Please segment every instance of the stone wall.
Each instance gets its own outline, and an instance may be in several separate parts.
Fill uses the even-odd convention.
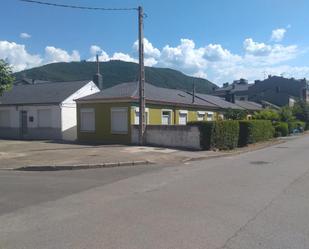
[[[171,147],[188,149],[199,150],[201,149],[200,144],[200,135],[199,128],[195,126],[171,125],[148,125],[146,128],[146,141],[145,141],[147,145],[151,145],[167,147]],[[133,144],[138,144],[138,125],[133,125],[131,135],[131,140]]]

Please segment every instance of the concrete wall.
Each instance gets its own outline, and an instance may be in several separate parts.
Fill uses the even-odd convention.
[[[200,135],[199,128],[194,126],[190,126],[174,125],[173,126],[167,125],[148,125],[146,128],[146,144],[167,147],[175,147],[188,149],[201,150],[200,143]],[[138,126],[134,125],[132,128],[131,137],[133,145],[138,143]]]

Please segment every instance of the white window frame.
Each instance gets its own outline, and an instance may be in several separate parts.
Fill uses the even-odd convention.
[[[197,121],[205,121],[205,117],[206,111],[197,111]],[[202,118],[200,117],[202,114]]]
[[[135,125],[139,125],[139,119],[136,119],[140,117],[137,116],[137,112],[139,115],[139,107],[133,107],[134,111],[134,123]],[[150,120],[149,115],[149,108],[145,108],[146,118],[146,123],[148,126],[149,122],[149,118]]]
[[[79,123],[80,132],[86,132],[90,133],[91,132],[95,132],[96,130],[96,124],[95,109],[93,108],[81,108],[80,111],[80,125]],[[82,113],[92,113],[93,115],[93,129],[83,129],[82,124]]]
[[[214,112],[212,112],[208,111],[206,114],[206,120],[209,121],[214,121]],[[208,116],[210,113],[211,117],[211,118]]]
[[[128,107],[112,107],[111,110],[111,114],[110,112],[111,117],[111,121],[110,119],[111,125],[111,134],[128,134],[129,129],[128,120]],[[122,112],[125,111],[126,115],[126,129],[122,131],[113,130],[113,112]]]
[[[169,109],[162,109],[161,112],[161,124],[164,125],[172,125],[172,121],[173,115],[172,116],[173,110]],[[170,114],[169,124],[163,124],[163,112],[169,112]]]
[[[188,111],[186,110],[179,110],[178,124],[181,125],[186,125],[188,121]],[[185,115],[186,117],[186,123],[185,124],[181,124],[180,121],[181,115]]]

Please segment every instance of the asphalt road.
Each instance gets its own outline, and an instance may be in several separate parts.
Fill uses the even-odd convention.
[[[194,162],[186,165],[172,166],[158,166],[131,168],[121,168],[78,171],[33,173],[27,172],[0,172],[0,248],[63,249],[95,248],[120,249],[197,249],[201,248],[252,249],[258,248],[269,249],[309,249],[309,135],[280,145],[236,156]]]

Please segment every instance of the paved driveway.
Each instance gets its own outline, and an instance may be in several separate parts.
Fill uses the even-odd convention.
[[[183,151],[172,149],[153,147],[127,146],[123,145],[92,145],[72,144],[49,141],[29,141],[7,140],[0,140],[0,168],[15,168],[29,166],[39,166],[44,165],[48,166],[59,165],[73,165],[96,164],[141,161],[151,161],[159,163],[169,163],[171,162],[176,163],[181,162],[187,158],[204,156],[202,157],[214,156],[222,154],[221,152],[208,151],[204,152],[197,152]]]
[[[40,173],[35,177],[27,172],[7,172],[6,181],[12,183],[0,186],[7,189],[1,193],[1,201],[5,203],[13,200],[18,191],[18,186],[25,197],[19,207],[8,209],[0,214],[0,248],[29,248],[77,249],[81,248],[136,249],[166,249],[172,248],[183,249],[192,248],[263,249],[309,249],[309,166],[308,161],[309,137],[307,136],[280,145],[240,155],[195,162],[185,165],[167,167],[163,165],[158,169],[145,168],[143,172],[116,179],[104,184],[109,177],[111,171],[103,170],[90,171],[96,173],[91,176],[88,171],[50,172]],[[39,201],[34,197],[36,193],[43,195],[45,191],[47,197]],[[123,169],[114,168],[111,176]],[[57,194],[62,188],[64,194]],[[28,195],[30,200],[25,200]],[[77,175],[66,175],[70,173]]]

